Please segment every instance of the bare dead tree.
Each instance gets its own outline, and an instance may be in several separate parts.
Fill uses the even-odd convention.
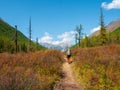
[[[75,43],[77,46],[77,39],[78,35],[79,34],[75,33]]]
[[[31,25],[31,18],[30,16],[29,23],[29,50],[30,52],[32,48],[31,41],[32,43],[31,38],[32,34]]]
[[[39,46],[38,37],[36,38],[36,42],[37,50]]]
[[[80,42],[82,38],[83,35],[82,30],[83,29],[81,23],[79,27],[77,25],[76,29],[77,35],[76,33],[76,38],[78,41],[78,47],[80,47]]]
[[[18,50],[18,39],[16,38],[18,38],[17,25],[15,25],[15,51],[17,54]]]

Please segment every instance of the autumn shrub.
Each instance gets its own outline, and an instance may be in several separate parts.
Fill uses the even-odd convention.
[[[51,90],[53,89],[53,85],[61,78],[61,66],[63,62],[62,53],[60,51],[54,50],[47,50],[45,51],[41,51],[33,53],[27,53],[15,54],[1,53],[0,56],[0,90]]]
[[[93,48],[77,49],[73,49],[72,51],[74,62],[74,70],[80,83],[84,84],[85,88],[86,86],[85,90],[120,90],[120,45],[109,45],[107,46],[102,46]]]

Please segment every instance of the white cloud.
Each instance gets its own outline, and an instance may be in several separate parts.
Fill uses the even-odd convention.
[[[74,38],[75,32],[73,31],[69,31],[71,32],[66,32],[60,35],[58,35],[58,38],[61,42],[61,46],[70,46],[74,40]]]
[[[120,0],[114,0],[110,3],[103,2],[102,5],[102,7],[108,9],[108,10],[113,9],[120,9]]]
[[[64,47],[72,45],[72,43],[74,40],[74,36],[75,32],[73,31],[69,31],[71,32],[66,32],[57,36],[55,39],[48,33],[46,32],[44,36],[40,38],[39,39],[39,43],[46,43],[54,45],[58,45]]]
[[[91,30],[91,33],[95,33],[93,32],[100,30],[100,26],[96,27]]]
[[[45,32],[45,35],[41,38],[39,39],[39,43],[51,43],[53,39],[50,35],[49,33]]]
[[[74,31],[69,31],[71,32],[66,32],[60,35],[58,35],[58,39],[60,39],[64,42],[68,42],[72,41],[75,33]]]

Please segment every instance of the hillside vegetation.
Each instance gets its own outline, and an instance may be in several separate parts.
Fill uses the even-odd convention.
[[[104,19],[103,14],[101,9],[101,13],[100,17],[101,15],[100,20],[100,30],[98,30],[94,32],[88,36],[86,36],[83,38],[82,32],[82,28],[79,35],[79,32],[78,35],[74,38],[76,38],[76,45],[72,46],[75,48],[76,47],[83,47],[81,48],[88,47],[94,47],[103,45],[114,44],[120,44],[120,19],[118,19],[109,23],[106,27],[104,24],[104,20],[103,17]],[[78,36],[81,36],[81,39],[78,39]],[[79,42],[81,43],[77,43],[77,40],[81,40]]]
[[[0,90],[53,90],[53,86],[61,77],[61,66],[63,62],[63,57],[62,53],[56,50],[47,50],[45,51],[41,51],[33,53],[21,54],[15,54],[1,53],[0,56]]]
[[[14,53],[15,51],[15,32],[16,32],[15,28],[14,28],[1,19],[0,20],[0,52],[7,52]],[[18,46],[18,51],[21,52],[27,52],[28,50],[29,39],[23,34],[19,31],[17,31],[18,33],[18,38],[17,36],[18,40],[18,45],[17,48]],[[32,51],[34,51],[38,49],[45,49],[45,48],[41,46],[34,42],[32,42]]]
[[[77,49],[73,49],[72,51],[74,63],[74,71],[77,77],[79,82],[85,86],[85,90],[120,90],[120,45],[110,45],[106,46],[102,46],[91,48]]]
[[[115,43],[120,44],[120,27],[118,28],[111,33],[110,32],[109,39],[110,39],[109,43]]]
[[[88,37],[87,36],[83,39],[81,41],[81,46],[82,48],[89,47],[101,46],[100,42],[101,44],[100,35],[96,36]],[[107,40],[106,44],[108,45],[109,44],[120,44],[120,27],[114,30],[114,31],[109,33],[108,31],[107,35]],[[72,47],[76,47],[79,45],[76,45]]]
[[[8,39],[12,41],[14,40],[15,32],[15,28],[14,28],[1,19],[0,20],[0,37],[3,38]],[[28,38],[23,35],[19,30],[18,32],[18,41],[24,42],[24,43],[28,41]]]

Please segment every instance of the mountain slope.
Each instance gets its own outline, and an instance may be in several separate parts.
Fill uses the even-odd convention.
[[[113,21],[106,26],[107,32],[112,32],[118,28],[120,27],[120,19],[116,19],[118,20]],[[94,36],[98,36],[100,34],[100,30],[98,30],[94,32],[90,35],[90,37]]]
[[[14,28],[4,21],[5,20],[0,19],[0,52],[3,52],[8,51],[9,52],[10,51],[11,53],[11,49],[13,53],[14,51],[14,49],[15,45],[14,45],[15,31],[16,31],[15,28]],[[29,40],[24,34],[19,31],[18,32],[18,47],[19,51],[22,51],[22,49],[27,49],[25,50],[26,52],[28,48],[28,44]],[[33,42],[32,41],[32,46],[34,49],[34,51],[36,47],[40,49],[44,48],[44,47],[37,44]]]
[[[105,35],[107,35],[107,39],[106,44],[120,44],[120,19],[117,20],[112,22],[107,26],[107,32],[109,32]],[[94,32],[92,35],[88,36],[90,37],[85,37],[85,38],[81,40],[81,47],[83,48],[87,47],[91,47],[100,46],[101,44],[101,40],[99,31]],[[75,45],[71,48],[75,48],[78,47],[78,43],[77,45]]]
[[[15,28],[14,28],[5,22],[1,19],[0,20],[0,38],[5,38],[13,41],[14,40],[15,32]],[[23,42],[24,42],[24,43],[28,41],[28,38],[23,34],[19,31],[18,32],[18,41]]]

